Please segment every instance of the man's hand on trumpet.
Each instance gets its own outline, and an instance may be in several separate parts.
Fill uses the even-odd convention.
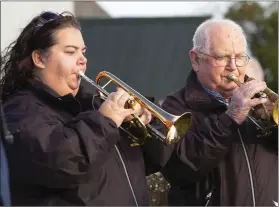
[[[257,108],[256,106],[256,112],[255,110],[256,115],[262,119],[267,119],[267,117],[265,116],[267,116],[266,112],[267,111],[268,115],[271,117],[272,117],[273,111],[275,104],[275,103],[278,99],[277,95],[275,94],[271,94],[267,100],[265,104],[264,102],[264,107],[266,108],[264,109],[263,107],[259,107]],[[265,109],[267,109],[266,110],[265,112]]]
[[[252,98],[258,93],[264,90],[267,86],[265,82],[263,81],[256,80],[252,80],[243,84],[238,88],[236,90],[231,98],[231,100],[229,104],[229,106],[226,113],[239,124],[242,124],[246,119],[250,110],[256,106],[267,102],[267,98]]]

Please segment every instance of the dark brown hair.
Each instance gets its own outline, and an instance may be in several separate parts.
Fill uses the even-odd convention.
[[[16,40],[9,45],[4,51],[3,57],[1,61],[1,73],[2,77],[0,82],[1,88],[1,96],[2,100],[5,100],[7,96],[11,94],[19,88],[21,88],[29,79],[33,78],[33,74],[34,64],[31,56],[33,51],[38,50],[42,52],[47,52],[50,47],[56,44],[56,34],[58,30],[68,27],[72,27],[76,28],[80,30],[80,25],[76,19],[72,14],[68,12],[64,12],[60,14],[55,13],[47,11],[40,14],[32,19],[30,23],[24,28]]]

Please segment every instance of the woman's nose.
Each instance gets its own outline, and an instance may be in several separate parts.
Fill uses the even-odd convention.
[[[87,63],[87,59],[83,53],[78,62],[78,65],[85,65]]]

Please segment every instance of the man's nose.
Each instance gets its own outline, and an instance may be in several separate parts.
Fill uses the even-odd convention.
[[[230,58],[228,64],[227,63],[227,68],[231,70],[232,71],[236,70],[237,68],[236,63],[236,59],[234,58]]]

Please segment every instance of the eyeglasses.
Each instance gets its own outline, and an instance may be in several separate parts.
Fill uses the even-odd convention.
[[[233,59],[235,60],[235,65],[239,67],[242,67],[248,64],[250,58],[247,54],[244,56],[238,56],[234,58],[233,58],[229,56],[212,56],[202,52],[198,51],[196,51],[202,54],[210,57],[214,59],[215,60],[215,64],[218,66],[227,66],[229,62]]]
[[[40,28],[41,28],[47,23],[57,19],[61,17],[62,16],[57,13],[55,13],[47,11],[47,12],[42,13],[39,17],[38,19],[37,26],[36,24],[35,29],[33,35],[38,32]]]

